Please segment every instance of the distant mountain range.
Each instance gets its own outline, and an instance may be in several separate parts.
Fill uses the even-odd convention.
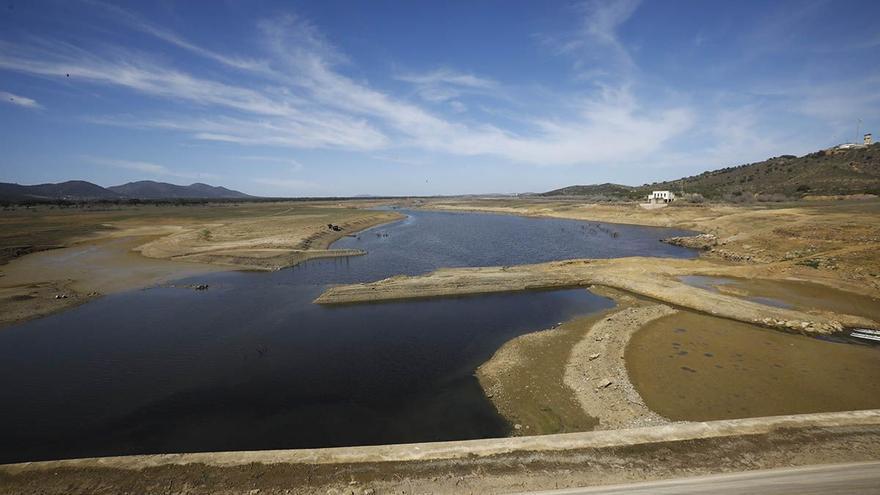
[[[794,199],[810,195],[823,195],[880,194],[880,142],[866,147],[844,149],[834,148],[811,153],[801,157],[786,155],[754,163],[704,172],[697,175],[674,180],[634,186],[611,184],[569,186],[540,194],[542,196],[575,196],[598,200],[630,200],[643,198],[653,190],[669,190],[678,193],[697,193],[708,199],[738,200],[739,198]]]
[[[139,199],[159,200],[168,199],[242,199],[254,197],[241,192],[221,187],[198,183],[185,186],[153,181],[138,181],[105,188],[89,182],[75,180],[59,183],[51,183],[35,185],[22,185],[11,183],[0,183],[0,200],[6,201],[49,200],[94,200]]]
[[[211,199],[228,198],[247,198],[254,197],[244,193],[219,186],[212,186],[202,183],[195,183],[187,186],[183,186],[160,182],[148,181],[138,181],[116,186],[112,186],[107,189],[124,197],[143,199],[163,199],[186,198]]]

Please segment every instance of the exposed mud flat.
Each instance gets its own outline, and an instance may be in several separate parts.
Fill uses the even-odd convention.
[[[175,263],[143,257],[133,250],[138,246],[153,239],[153,236],[130,236],[125,237],[102,239],[65,248],[38,252],[14,260],[0,269],[0,327],[43,316],[79,305],[106,294],[134,288],[150,286],[181,278],[220,271],[225,269],[216,265],[188,262]]]
[[[650,409],[672,420],[708,420],[784,414],[866,409],[880,407],[880,348],[831,342],[813,338],[771,331],[743,323],[687,312],[680,312],[651,322],[634,335],[626,351],[626,366],[634,386]]]

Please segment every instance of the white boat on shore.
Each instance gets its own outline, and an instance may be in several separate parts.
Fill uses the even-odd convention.
[[[850,334],[851,337],[868,340],[876,341],[880,341],[880,334],[875,332],[869,333],[864,333],[860,330],[861,331],[855,331]]]

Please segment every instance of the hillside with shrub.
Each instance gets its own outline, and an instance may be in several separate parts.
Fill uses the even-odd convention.
[[[811,153],[801,157],[786,155],[758,162],[710,171],[676,180],[653,183],[635,187],[611,184],[588,186],[572,186],[545,193],[541,196],[579,196],[612,200],[630,200],[643,198],[653,190],[670,190],[696,200],[701,197],[714,200],[741,201],[780,201],[815,196],[828,196],[869,194],[880,195],[880,142],[868,147],[846,150],[830,149]]]

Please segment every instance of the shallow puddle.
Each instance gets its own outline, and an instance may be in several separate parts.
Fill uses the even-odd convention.
[[[743,298],[767,305],[809,311],[829,311],[866,317],[880,322],[880,299],[845,291],[834,289],[815,283],[785,280],[745,279],[728,277],[684,276],[679,279],[688,285]]]
[[[682,312],[654,321],[634,335],[626,351],[627,368],[633,384],[651,409],[672,420],[707,420],[801,413],[880,408],[880,348],[830,342],[804,336],[788,334],[728,320],[687,312]]]

